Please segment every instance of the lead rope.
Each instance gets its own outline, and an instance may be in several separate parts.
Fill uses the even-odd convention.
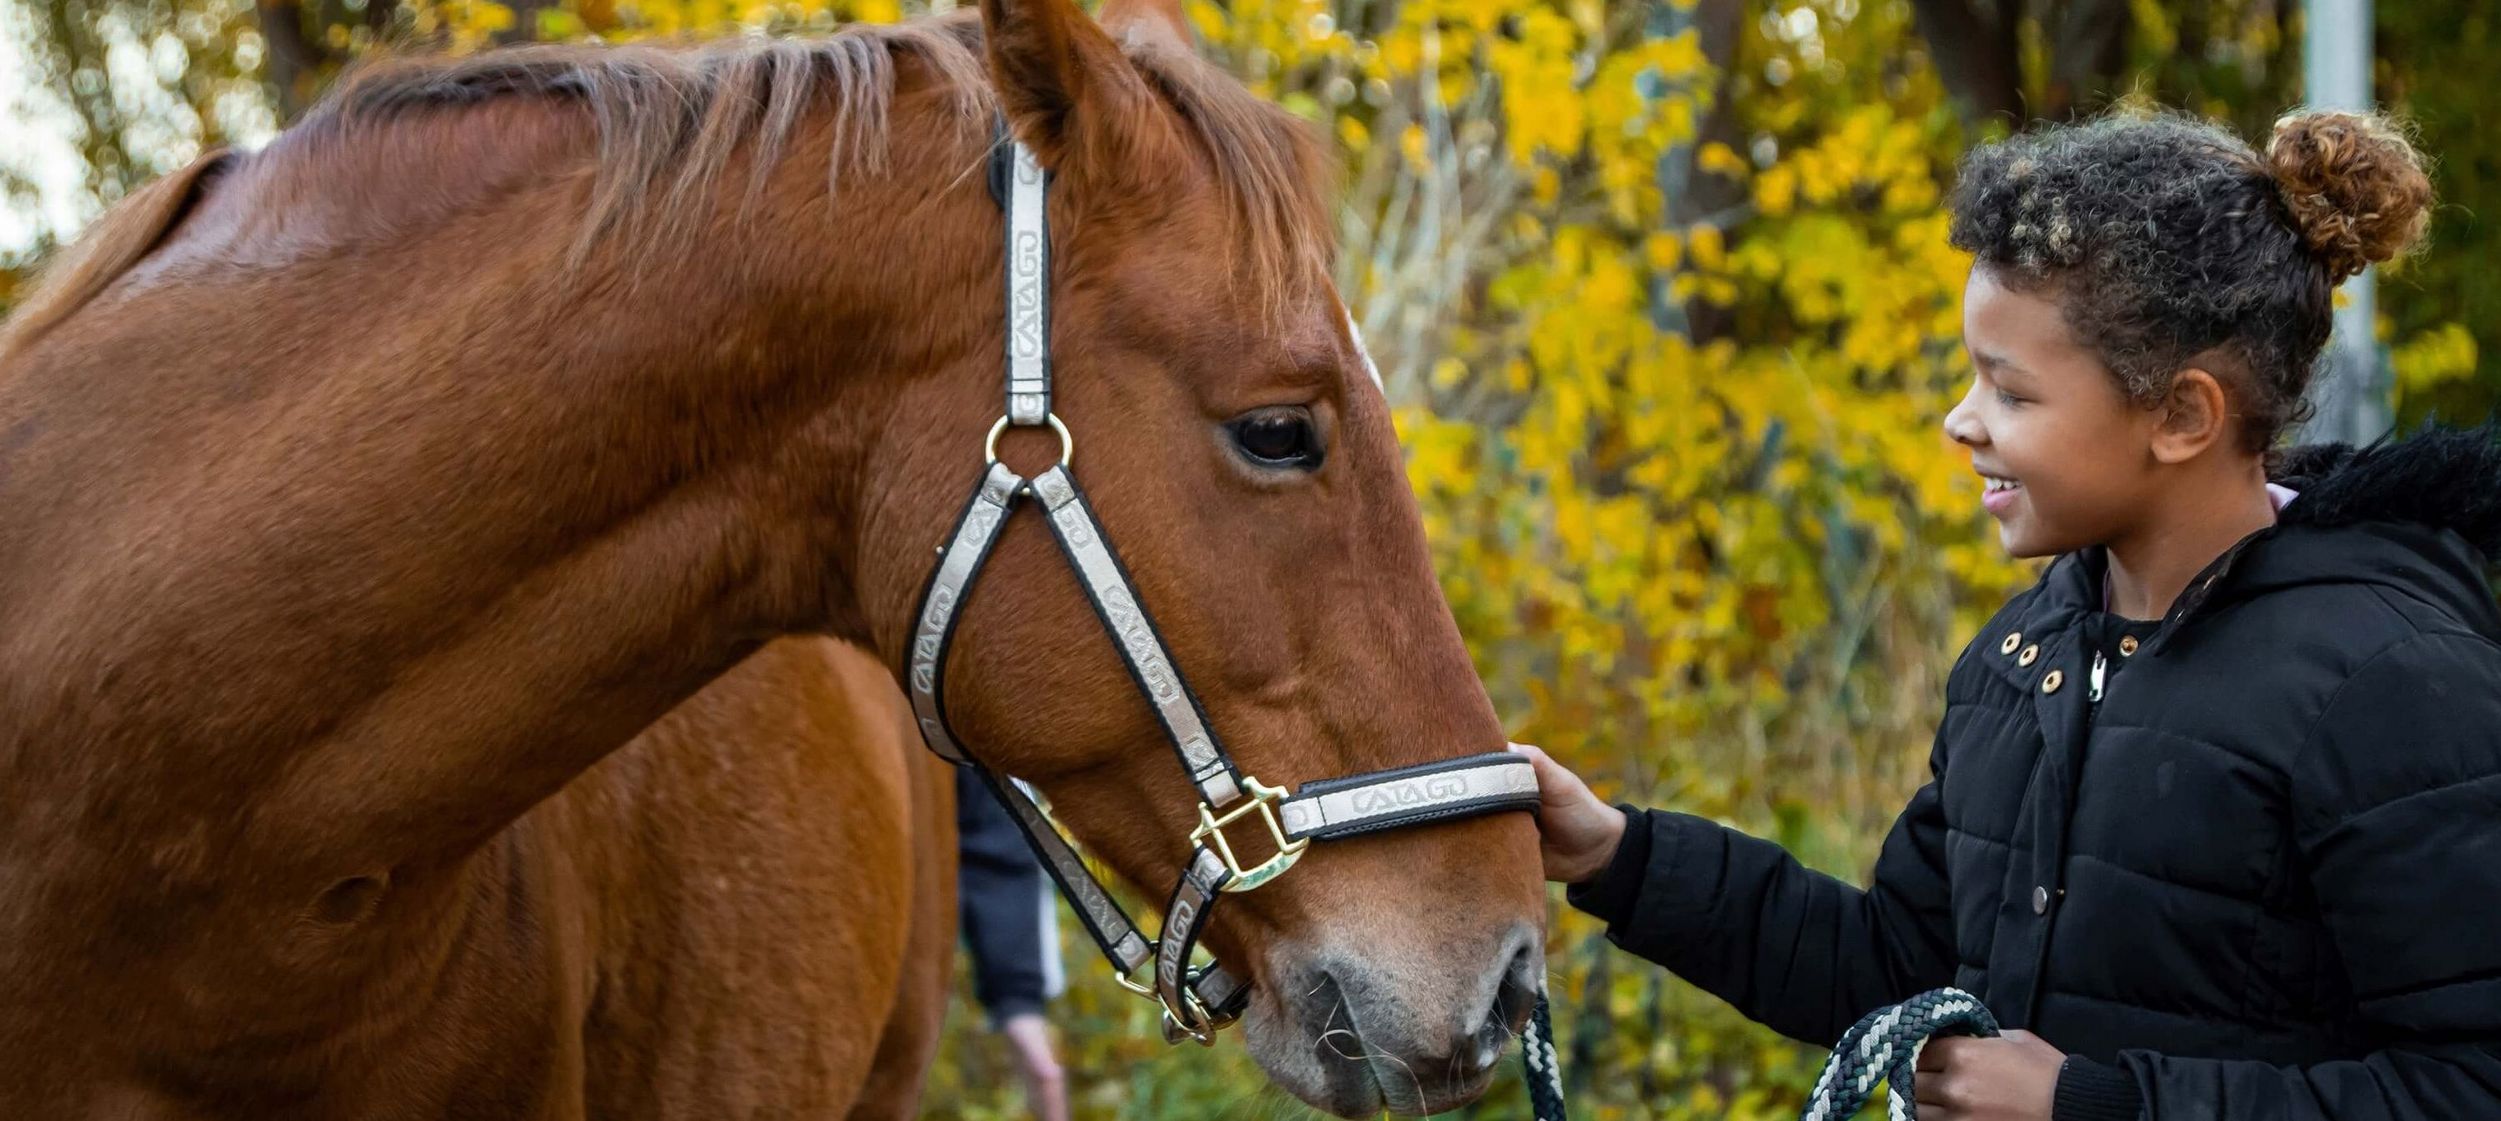
[[[1999,1025],[1978,998],[1958,988],[1941,988],[1870,1013],[1845,1032],[1821,1071],[1800,1121],[1841,1121],[1854,1115],[1872,1097],[1878,1082],[1889,1084],[1888,1114],[1891,1121],[1914,1121],[1914,1079],[1918,1054],[1932,1038],[1949,1035],[1998,1036]]]
[[[1557,1051],[1555,1047],[1547,992],[1542,982],[1528,1027],[1522,1038],[1522,1066],[1535,1121],[1566,1121],[1566,1107]]]

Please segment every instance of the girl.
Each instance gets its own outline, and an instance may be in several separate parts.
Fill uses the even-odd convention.
[[[2002,1039],[1943,1039],[1924,1052],[1915,1096],[1921,1121],[2501,1120],[2501,614],[2485,581],[2486,553],[2501,543],[2501,460],[2488,433],[2435,432],[2403,443],[2268,454],[2301,405],[2328,332],[2335,284],[2410,247],[2423,228],[2431,191],[2418,153],[2378,117],[2307,112],[2281,120],[2263,157],[2219,128],[2173,117],[2117,118],[2022,136],[1968,156],[1953,199],[1953,243],[1973,254],[1963,330],[1976,378],[1944,429],[1970,452],[2005,549],[2055,561],[1974,638],[1951,674],[1928,782],[1891,830],[1866,891],[1804,869],[1777,847],[1687,814],[1612,808],[1533,747],[1544,792],[1545,867],[1624,949],[1657,962],[1786,1035],[1827,1047],[1864,1012],[1949,983],[1980,995],[2009,1031]]]

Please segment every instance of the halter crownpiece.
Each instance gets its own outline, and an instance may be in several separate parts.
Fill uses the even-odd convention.
[[[1013,145],[1001,171],[1007,184],[1008,234],[1006,244],[1008,337],[1005,419],[1016,425],[1037,425],[1049,418],[1050,384],[1049,247],[1044,203],[1045,175],[1031,150],[1019,143]]]
[[[1247,1006],[1248,985],[1216,963],[1194,968],[1190,959],[1222,895],[1254,890],[1290,871],[1311,843],[1498,812],[1534,811],[1539,803],[1533,765],[1520,755],[1497,752],[1308,783],[1299,790],[1263,783],[1237,766],[1187,684],[1071,471],[1073,440],[1051,408],[1049,242],[1044,199],[1047,176],[1027,147],[1000,129],[989,180],[1006,214],[1007,348],[1005,414],[990,431],[983,470],[919,599],[905,682],[924,741],[941,759],[974,769],[1001,801],[1124,985],[1160,1003],[1166,1040],[1208,1043]],[[952,733],[944,705],[945,667],[963,608],[1008,519],[1027,496],[1035,500],[1099,619],[1198,794],[1198,822],[1158,938],[1147,939],[1043,812],[1017,784],[979,762]],[[1028,480],[997,460],[996,441],[1006,427],[1050,426],[1061,439],[1060,461]],[[1274,854],[1246,867],[1234,845],[1255,830]],[[1150,983],[1130,979],[1150,961],[1155,965]]]

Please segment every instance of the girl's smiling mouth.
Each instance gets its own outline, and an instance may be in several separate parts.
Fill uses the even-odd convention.
[[[2000,515],[2015,501],[2022,490],[2021,481],[1981,472],[1985,485],[1982,506],[1991,514]]]

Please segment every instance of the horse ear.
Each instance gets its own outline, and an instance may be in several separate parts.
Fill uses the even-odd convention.
[[[1195,51],[1196,35],[1183,9],[1183,0],[1106,0],[1100,11],[1099,23],[1114,40],[1125,44],[1154,43],[1166,49],[1189,53]]]
[[[1003,107],[1020,138],[1032,145],[1047,164],[1058,165],[1074,138],[1073,132],[1090,116],[1111,120],[1123,115],[1137,81],[1125,58],[1103,29],[1072,0],[980,0],[989,70]]]

